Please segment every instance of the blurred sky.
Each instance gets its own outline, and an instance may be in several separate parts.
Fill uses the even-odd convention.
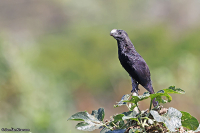
[[[127,32],[136,49],[146,61],[150,68],[153,84],[155,91],[163,89],[173,85],[186,91],[186,95],[172,95],[173,101],[165,105],[165,107],[174,107],[179,110],[189,112],[200,121],[200,81],[200,52],[200,1],[174,1],[170,0],[166,1],[157,1],[159,0],[146,1],[142,0],[138,1],[105,0],[101,1],[87,0],[14,0],[2,0],[0,3],[0,89],[0,128],[24,128],[29,129],[33,132],[46,133],[63,132],[80,133],[75,128],[76,122],[66,121],[70,116],[76,112],[86,110],[90,112],[104,106],[107,120],[111,115],[128,110],[124,107],[114,108],[113,105],[125,94],[130,93],[131,89],[131,80],[127,73],[121,66],[118,60],[117,53],[117,42],[109,34],[112,29],[122,29]],[[146,109],[150,105],[148,100],[139,104],[142,109]],[[142,94],[145,90],[140,85],[141,91],[138,93]]]

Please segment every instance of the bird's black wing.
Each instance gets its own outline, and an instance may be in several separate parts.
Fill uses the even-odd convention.
[[[135,70],[135,74],[137,74],[138,80],[139,83],[143,86],[145,86],[147,82],[151,80],[150,77],[150,71],[148,66],[144,60],[141,56],[139,56],[135,59],[134,64],[132,64],[133,69]]]

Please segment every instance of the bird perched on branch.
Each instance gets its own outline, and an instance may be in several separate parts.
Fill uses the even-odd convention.
[[[152,85],[149,68],[145,61],[141,56],[136,50],[134,46],[129,38],[127,33],[123,30],[121,30],[113,29],[110,33],[110,35],[114,37],[117,41],[118,47],[118,57],[122,66],[129,74],[132,80],[132,91],[130,92],[134,92],[138,93],[138,85],[141,84],[144,88],[150,92],[150,94],[153,94],[154,92]],[[154,98],[153,103],[154,107],[158,105]]]

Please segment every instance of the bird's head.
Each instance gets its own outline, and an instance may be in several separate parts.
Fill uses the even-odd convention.
[[[114,37],[115,39],[119,41],[124,40],[128,37],[127,33],[123,30],[121,30],[113,29],[110,33],[110,35]]]

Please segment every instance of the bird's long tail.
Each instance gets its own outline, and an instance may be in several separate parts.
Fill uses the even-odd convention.
[[[153,87],[151,81],[148,85],[144,86],[145,89],[149,91],[150,94],[154,94],[154,92]],[[152,102],[153,102],[153,106],[155,107],[158,106],[158,102],[154,100],[156,100],[156,98],[154,98]]]

